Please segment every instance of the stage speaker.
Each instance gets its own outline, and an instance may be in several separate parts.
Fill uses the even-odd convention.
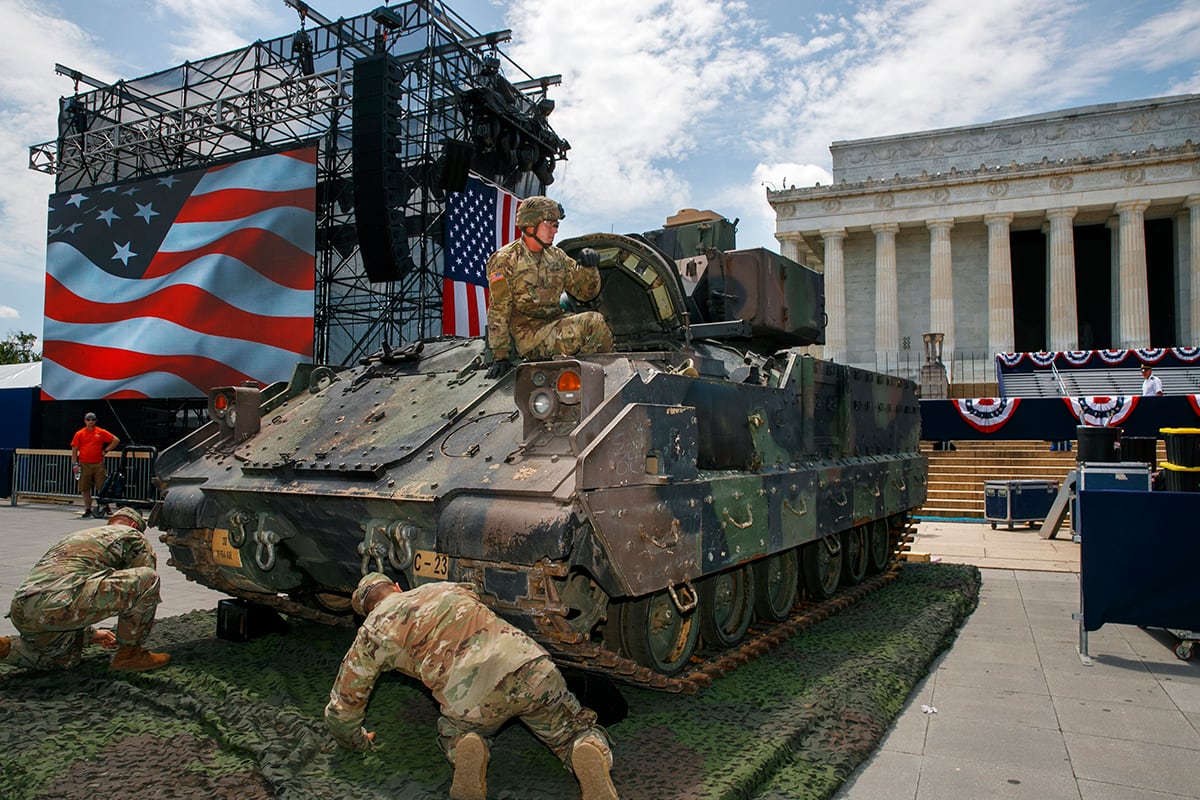
[[[472,143],[453,140],[445,140],[443,144],[443,159],[440,184],[442,189],[446,191],[460,192],[465,190],[474,152],[474,147]]]
[[[402,71],[397,59],[386,53],[358,59],[354,64],[352,109],[352,139],[354,216],[360,254],[367,277],[372,282],[400,281],[414,265],[409,247],[404,216],[404,206],[410,194],[409,177],[401,162],[403,124],[399,103],[403,98]]]

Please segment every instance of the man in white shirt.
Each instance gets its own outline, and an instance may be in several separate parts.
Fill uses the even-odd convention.
[[[1147,364],[1141,364],[1141,373],[1143,378],[1142,391],[1142,396],[1163,396],[1163,388],[1161,380],[1157,377],[1153,375],[1151,365]]]

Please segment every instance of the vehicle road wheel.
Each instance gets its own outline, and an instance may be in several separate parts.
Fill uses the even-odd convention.
[[[798,590],[799,574],[799,560],[798,549],[794,548],[754,563],[755,601],[755,611],[759,619],[771,623],[780,622],[789,615],[795,603]]]
[[[620,614],[622,629],[621,639],[629,657],[640,664],[668,676],[677,674],[686,666],[695,650],[699,637],[699,627],[696,612],[682,615],[666,590],[626,603]]]
[[[866,526],[858,526],[841,534],[843,554],[841,582],[843,586],[855,586],[863,580],[867,572],[869,556],[868,545],[868,530]]]
[[[884,520],[878,520],[870,526],[868,538],[869,560],[869,572],[878,573],[886,569],[890,563],[893,556],[888,527]]]
[[[805,589],[810,597],[818,601],[826,600],[836,592],[841,573],[842,549],[838,535],[831,535],[803,546],[801,556],[801,566]]]
[[[706,578],[697,585],[699,604],[696,614],[699,618],[700,636],[706,645],[715,648],[724,649],[732,646],[742,639],[753,617],[755,594],[754,574],[747,564]]]

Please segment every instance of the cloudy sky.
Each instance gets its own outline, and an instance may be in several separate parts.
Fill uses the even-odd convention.
[[[568,210],[561,237],[596,231],[632,232],[653,229],[682,207],[709,208],[739,220],[738,246],[778,248],[764,188],[830,182],[830,142],[977,123],[1070,107],[1200,92],[1200,0],[860,0],[454,0],[447,5],[480,31],[513,29],[506,52],[532,75],[562,74],[552,125],[573,146],[550,191]],[[75,93],[72,81],[53,72],[56,62],[106,81],[135,77],[296,31],[299,17],[281,0],[0,0],[0,28],[7,33],[0,54],[0,292],[0,335],[24,330],[41,336],[47,196],[54,190],[52,177],[28,169],[28,146],[55,139],[58,97]],[[328,18],[357,16],[381,4],[367,0],[310,0],[309,5]]]

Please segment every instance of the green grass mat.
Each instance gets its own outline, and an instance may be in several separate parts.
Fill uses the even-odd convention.
[[[445,797],[452,774],[435,742],[436,705],[421,685],[393,673],[381,679],[368,712],[367,727],[377,732],[382,748],[369,755],[339,750],[325,733],[321,714],[340,660],[353,637],[350,631],[291,621],[291,633],[236,644],[215,638],[215,612],[194,612],[158,621],[149,645],[172,653],[171,666],[145,675],[111,673],[105,651],[90,647],[80,668],[64,673],[37,673],[0,665],[0,796],[17,800],[116,800],[148,798],[279,800],[410,800]],[[623,800],[705,800],[723,798],[827,798],[875,747],[908,696],[975,607],[981,578],[974,567],[945,564],[908,564],[894,582],[691,697],[625,688],[629,717],[609,728],[615,748],[614,781]],[[560,800],[578,796],[574,779],[522,726],[510,725],[498,736],[488,774],[491,799]]]

